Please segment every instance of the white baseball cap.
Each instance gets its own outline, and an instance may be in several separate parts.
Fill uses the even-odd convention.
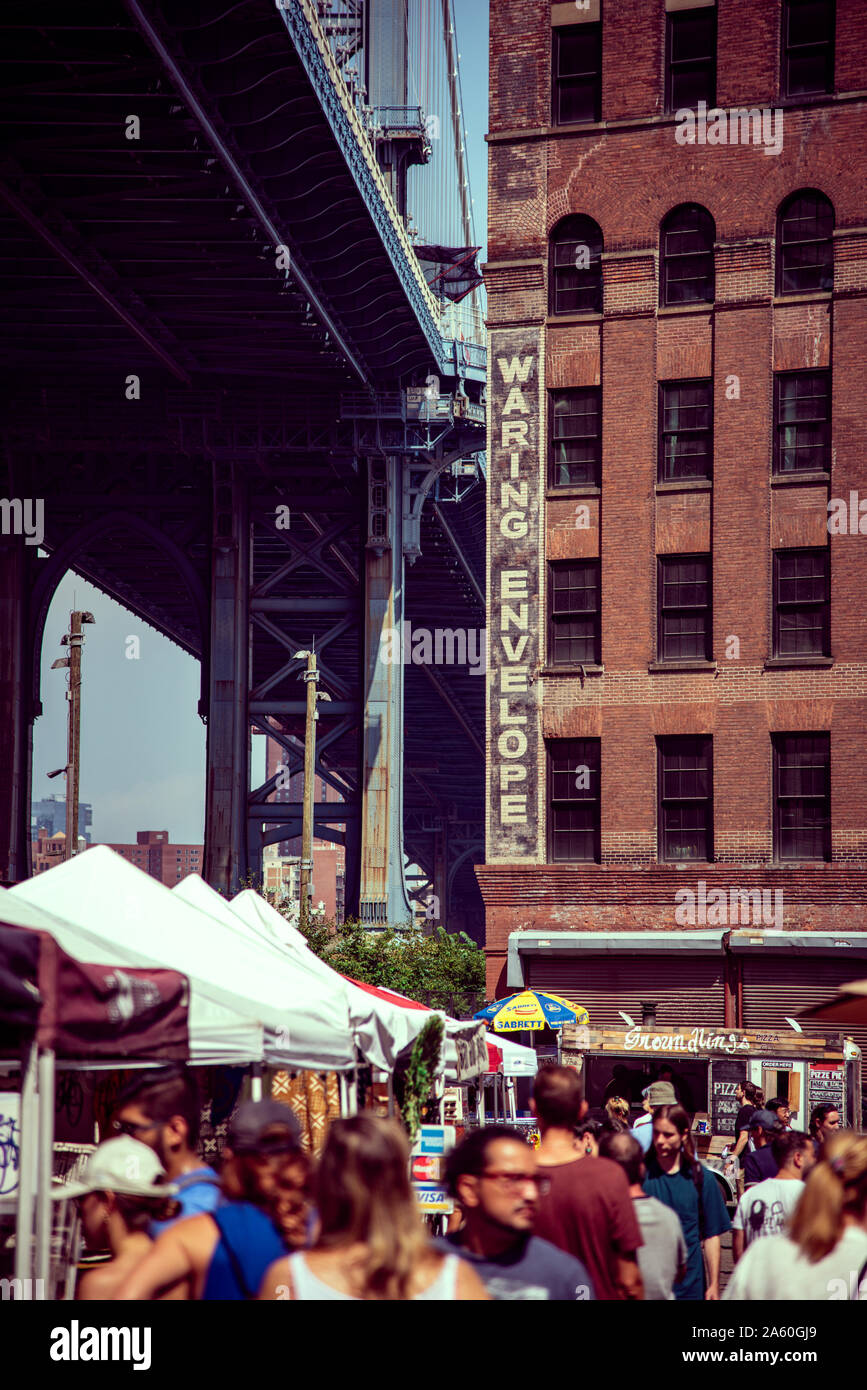
[[[97,1191],[111,1191],[122,1195],[146,1197],[171,1197],[178,1191],[175,1186],[164,1181],[165,1171],[154,1150],[130,1136],[122,1135],[102,1143],[89,1158],[80,1179],[56,1188],[52,1193],[53,1200],[73,1199]]]

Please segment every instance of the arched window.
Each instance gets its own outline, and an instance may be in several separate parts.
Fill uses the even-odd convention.
[[[660,244],[661,253],[660,304],[664,306],[701,302],[714,302],[714,255],[715,223],[707,210],[696,204],[683,204],[670,212],[662,222]]]
[[[777,223],[777,295],[833,289],[833,251],[834,209],[829,200],[817,190],[802,190],[789,197],[780,207]]]
[[[602,288],[601,255],[603,244],[601,229],[591,218],[584,216],[570,216],[561,220],[551,233],[550,244],[549,276],[550,280],[550,313],[555,314],[602,311]]]

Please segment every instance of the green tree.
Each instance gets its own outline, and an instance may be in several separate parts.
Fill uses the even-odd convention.
[[[309,948],[340,973],[369,984],[391,988],[429,1007],[443,1010],[453,1017],[467,1019],[485,1003],[485,955],[465,933],[450,933],[441,927],[429,935],[414,927],[396,929],[392,927],[371,931],[356,921],[340,924],[316,922],[309,923],[304,932]]]

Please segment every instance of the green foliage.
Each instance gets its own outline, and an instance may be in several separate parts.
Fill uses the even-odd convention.
[[[423,1027],[413,1045],[407,1069],[403,1074],[395,1076],[395,1095],[411,1144],[416,1140],[430,1096],[439,1061],[444,1038],[444,1024],[441,1017],[433,1015]]]
[[[373,932],[356,921],[336,925],[316,920],[303,929],[308,946],[334,969],[362,982],[393,989],[431,1008],[440,1009],[457,1018],[468,1018],[484,1005],[485,965],[483,953],[465,933],[449,933],[441,927],[429,935],[414,926],[398,930],[390,926]]]

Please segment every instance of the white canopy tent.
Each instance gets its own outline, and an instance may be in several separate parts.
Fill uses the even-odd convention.
[[[430,1015],[420,1012],[414,1017],[404,1009],[377,998],[358,988],[309,950],[302,933],[285,920],[279,912],[253,890],[246,889],[231,899],[231,908],[251,930],[263,933],[270,941],[277,941],[296,958],[305,959],[324,981],[346,993],[359,1047],[368,1063],[384,1073],[393,1071],[398,1053],[415,1039]]]
[[[263,1054],[263,1027],[260,1023],[215,1000],[201,981],[191,979],[188,1018],[190,1062],[197,1065],[224,1064],[241,1064],[262,1059]],[[104,937],[64,918],[59,905],[56,913],[26,898],[16,890],[0,890],[0,923],[48,932],[71,957],[83,963],[138,967],[166,965],[119,942],[110,946]],[[91,1067],[100,1067],[99,1062],[90,1062]],[[121,1065],[120,1058],[111,1065]],[[180,969],[173,964],[167,968]]]
[[[201,1003],[194,1017],[194,1000],[225,1010],[223,1025],[233,1019],[239,1030],[215,1061],[261,1061],[266,1055],[274,1064],[301,1069],[350,1071],[358,1064],[346,1002],[324,985],[315,972],[300,965],[281,971],[279,959],[266,943],[249,938],[239,950],[239,932],[218,917],[194,907],[105,846],[98,846],[8,891],[7,896],[59,914],[64,920],[55,937],[69,954],[87,962],[165,967],[187,975],[191,986],[191,1034],[202,1017]],[[207,1059],[192,1055],[193,1062]]]
[[[316,967],[323,975],[339,981],[349,990],[353,1008],[362,1018],[367,1016],[376,1027],[381,1045],[387,1036],[393,1040],[392,1060],[386,1065],[375,1061],[366,1053],[371,1064],[385,1071],[392,1071],[397,1053],[414,1040],[433,1011],[422,1009],[395,991],[384,989],[377,995],[369,994],[349,981],[309,951],[302,934],[290,924],[261,896],[248,888],[231,900],[231,907],[252,924],[256,924],[294,949],[302,950],[316,962]],[[443,1015],[445,1024],[444,1064],[447,1083],[484,1071],[484,1025],[475,1021],[462,1022]],[[368,1033],[368,1046],[375,1040]],[[392,995],[395,1002],[383,996]]]
[[[296,981],[292,998],[303,1000],[309,975],[315,976],[318,987],[330,991],[347,1011],[358,1052],[365,1062],[384,1072],[392,1071],[399,1051],[418,1034],[427,1016],[407,1022],[401,1016],[404,1011],[386,1006],[380,1010],[375,999],[358,989],[308,949],[303,936],[263,899],[251,890],[246,890],[228,903],[197,875],[189,875],[170,891],[191,905],[220,918],[245,943],[252,942],[274,954],[277,969]],[[287,934],[282,940],[281,924]]]

